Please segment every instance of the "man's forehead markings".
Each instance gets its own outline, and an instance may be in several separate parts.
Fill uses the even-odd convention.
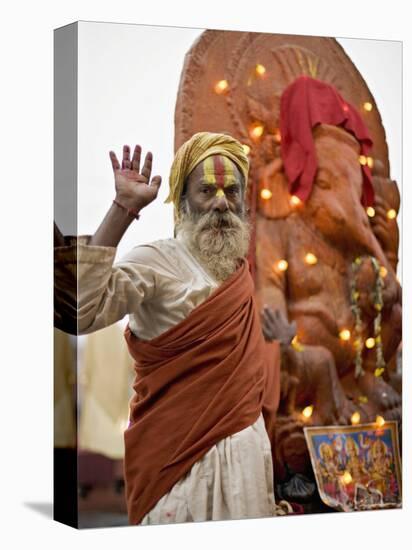
[[[225,181],[225,166],[220,156],[215,156],[211,157],[213,158],[214,167],[216,175],[216,184],[218,188],[223,189]]]
[[[219,197],[224,196],[224,187],[232,185],[236,182],[236,177],[234,167],[230,160],[224,156],[214,155],[206,158],[202,165],[203,171],[204,181],[209,184],[216,185],[217,187],[216,196]]]

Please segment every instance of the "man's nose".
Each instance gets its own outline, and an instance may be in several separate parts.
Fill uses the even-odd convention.
[[[213,209],[216,211],[222,212],[226,212],[229,208],[229,206],[225,195],[217,197],[216,197],[214,202]]]

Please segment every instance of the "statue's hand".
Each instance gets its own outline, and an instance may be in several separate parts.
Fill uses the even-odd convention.
[[[287,317],[278,308],[276,310],[265,305],[261,312],[262,328],[265,339],[268,341],[278,340],[283,345],[289,345],[296,334],[296,322],[289,323]]]

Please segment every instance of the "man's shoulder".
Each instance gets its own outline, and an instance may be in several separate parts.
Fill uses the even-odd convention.
[[[120,263],[127,262],[131,262],[145,265],[149,265],[161,263],[165,261],[169,261],[170,256],[175,256],[179,251],[179,245],[176,239],[172,238],[165,239],[161,239],[148,243],[138,245],[133,248],[120,259]]]

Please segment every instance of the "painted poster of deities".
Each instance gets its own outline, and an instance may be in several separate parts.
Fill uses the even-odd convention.
[[[304,429],[311,460],[320,496],[325,504],[340,511],[370,510],[372,509],[401,507],[401,471],[397,422],[387,420],[382,427],[375,423],[352,426],[312,427]]]

